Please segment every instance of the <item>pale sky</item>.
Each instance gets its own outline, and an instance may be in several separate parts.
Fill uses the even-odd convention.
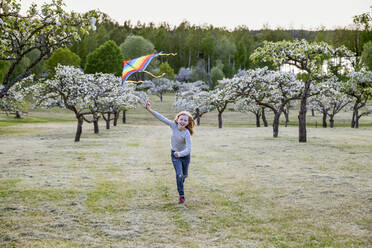
[[[66,10],[84,13],[93,9],[97,9],[107,14],[121,25],[126,20],[130,20],[133,25],[138,21],[147,23],[152,22],[157,25],[163,22],[168,22],[171,26],[178,25],[183,21],[186,20],[193,24],[198,25],[211,24],[216,27],[224,27],[232,29],[240,25],[246,25],[250,30],[261,29],[265,24],[274,29],[280,27],[286,29],[300,29],[315,30],[323,26],[327,29],[334,29],[340,27],[345,27],[351,24],[353,16],[369,12],[372,5],[372,0],[257,0],[253,1],[249,0],[224,0],[226,1],[214,0],[139,0],[64,0]],[[21,0],[22,6],[27,9],[31,2],[41,3],[45,0]]]

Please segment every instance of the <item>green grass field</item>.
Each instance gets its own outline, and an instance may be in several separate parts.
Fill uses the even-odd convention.
[[[12,117],[0,116],[0,247],[340,247],[372,247],[372,117],[362,117],[360,129],[349,128],[350,113],[341,113],[336,119],[336,129],[321,128],[321,116],[308,117],[308,143],[298,143],[297,109],[291,111],[291,125],[287,127],[280,126],[278,139],[272,138],[272,127],[256,128],[253,116],[230,111],[224,114],[224,128],[217,129],[217,113],[209,113],[203,118],[192,139],[193,147],[189,175],[185,182],[186,204],[182,206],[177,204],[178,200],[174,170],[170,160],[170,129],[155,119],[142,108],[127,113],[127,123],[106,130],[104,123],[100,121],[100,134],[94,134],[92,125],[84,124],[81,142],[73,143],[76,125],[72,113],[55,109],[47,111],[31,111],[19,122]],[[153,108],[172,119],[175,113],[171,106],[173,96],[167,95],[163,104],[153,95]]]

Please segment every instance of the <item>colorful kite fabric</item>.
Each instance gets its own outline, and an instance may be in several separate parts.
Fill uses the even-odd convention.
[[[162,52],[158,52],[160,53],[149,54],[151,55],[146,55],[141,57],[126,61],[123,62],[122,82],[122,86],[126,80],[134,73],[136,72],[140,72],[144,71],[153,58],[157,56],[162,54]]]

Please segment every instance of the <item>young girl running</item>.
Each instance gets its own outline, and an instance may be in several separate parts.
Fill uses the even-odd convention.
[[[194,131],[193,129],[195,124],[192,116],[188,111],[183,111],[177,114],[174,121],[171,121],[155,111],[151,109],[151,102],[147,100],[146,105],[146,109],[158,119],[168,125],[169,125],[172,130],[171,143],[171,158],[176,174],[177,189],[179,194],[179,204],[183,204],[185,202],[184,185],[185,178],[188,176],[188,169],[190,161],[191,143],[191,136]]]

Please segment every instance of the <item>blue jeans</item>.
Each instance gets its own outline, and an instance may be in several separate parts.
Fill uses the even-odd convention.
[[[190,161],[190,154],[186,156],[182,157],[175,157],[174,154],[175,151],[171,150],[171,157],[174,168],[176,173],[176,177],[177,189],[180,196],[180,197],[184,197],[184,186],[183,179],[187,177],[188,175],[188,169]]]

